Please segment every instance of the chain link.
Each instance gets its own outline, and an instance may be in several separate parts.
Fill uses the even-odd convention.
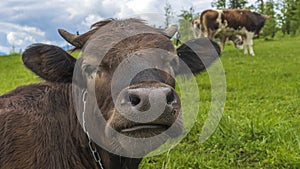
[[[101,169],[104,169],[103,165],[102,165],[100,156],[98,152],[97,151],[96,147],[94,143],[91,139],[89,134],[86,128],[85,113],[86,109],[87,93],[87,89],[83,89],[82,91],[83,95],[82,98],[83,106],[83,110],[82,117],[83,121],[82,123],[84,131],[86,134],[88,138],[88,141],[89,147],[94,159],[98,164]]]

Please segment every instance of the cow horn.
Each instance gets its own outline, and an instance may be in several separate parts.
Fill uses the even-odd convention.
[[[73,34],[70,33],[65,30],[61,29],[58,29],[59,34],[68,42],[74,46],[78,49],[81,49],[90,37],[101,27],[109,23],[115,19],[107,19],[109,20],[100,21],[95,23],[91,26],[91,30],[81,35],[77,35]]]
[[[168,36],[170,38],[172,38],[178,30],[178,26],[176,25],[172,25],[163,31],[167,37]]]
[[[63,29],[58,29],[59,34],[68,42],[74,46],[77,47],[75,43],[74,44],[74,40],[77,36],[78,38],[78,35],[72,34],[67,31]]]
[[[93,29],[81,35],[77,35],[73,34],[70,33],[65,30],[61,29],[58,29],[59,34],[68,42],[74,46],[79,49],[81,49],[90,37],[92,35],[99,29],[97,28],[95,29]]]

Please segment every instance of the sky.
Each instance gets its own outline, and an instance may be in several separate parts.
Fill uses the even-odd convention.
[[[118,19],[143,16],[142,19],[144,19],[150,24],[159,26],[164,24],[164,8],[167,0],[25,0],[2,0],[0,3],[0,53],[10,53],[14,46],[14,51],[17,52],[24,51],[25,48],[31,44],[36,43],[45,43],[60,46],[64,46],[68,44],[58,35],[57,28],[62,28],[67,30],[72,33],[78,32],[83,33],[90,29],[90,25],[98,21],[110,18],[118,18]],[[177,21],[176,16],[180,14],[182,10],[189,10],[190,6],[194,8],[196,14],[206,9],[211,8],[211,0],[168,0],[174,14],[173,22]]]

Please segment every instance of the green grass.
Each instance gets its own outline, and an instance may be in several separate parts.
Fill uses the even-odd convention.
[[[40,80],[37,76],[33,75],[28,69],[26,69],[22,62],[21,57],[21,56],[17,54],[13,54],[13,55],[4,56],[0,56],[0,94],[2,94],[15,88],[20,85],[30,84],[28,83],[36,82]]]
[[[209,168],[213,169],[218,168],[253,168],[257,169],[292,168],[300,168],[300,47],[300,38],[289,38],[289,39],[269,41],[255,40],[254,45],[254,49],[256,53],[256,57],[246,56],[243,55],[243,51],[239,51],[230,46],[226,46],[221,59],[226,73],[227,92],[226,95],[226,103],[223,117],[215,133],[204,143],[198,142],[202,127],[211,103],[210,98],[210,86],[208,74],[204,73],[197,76],[198,86],[201,93],[201,109],[198,115],[197,121],[189,134],[174,148],[167,153],[162,154],[158,156],[145,158],[141,164],[141,169],[188,169]],[[8,56],[6,57],[0,57],[0,93],[6,92],[20,85],[40,80],[24,68],[22,64],[19,56]]]
[[[145,158],[140,168],[146,169],[151,168],[181,169],[214,168],[252,168],[263,169],[268,168],[272,169],[277,168],[300,168],[300,47],[300,39],[290,39],[282,41],[270,41],[256,40],[254,48],[256,53],[256,57],[246,56],[243,55],[243,51],[239,51],[230,46],[226,47],[221,59],[226,73],[227,92],[226,103],[224,114],[218,129],[206,142],[202,143],[198,141],[207,112],[210,105],[210,90],[207,72],[198,76],[199,87],[202,97],[201,110],[198,116],[197,122],[189,134],[182,142],[169,152],[156,157]]]

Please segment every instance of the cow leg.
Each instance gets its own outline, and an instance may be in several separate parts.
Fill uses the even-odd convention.
[[[226,37],[225,36],[221,36],[220,40],[221,38],[221,52],[225,51],[224,50],[225,45],[226,41]]]
[[[248,55],[248,51],[247,48],[248,44],[247,37],[245,38],[243,38],[243,43],[244,55]]]
[[[199,28],[195,27],[191,28],[193,29],[194,37],[195,38],[200,38],[201,36],[201,32]]]
[[[249,49],[250,55],[255,56],[255,54],[253,48],[253,38],[251,38],[249,42]]]
[[[211,31],[209,29],[206,33],[205,35],[204,33],[204,37],[206,37],[210,39],[213,39],[213,35]]]
[[[255,56],[253,48],[253,41],[254,33],[252,32],[247,32],[246,35],[246,44],[244,44],[244,54],[248,55],[246,54],[248,54],[247,47],[248,45],[249,47],[249,49],[250,55]]]

